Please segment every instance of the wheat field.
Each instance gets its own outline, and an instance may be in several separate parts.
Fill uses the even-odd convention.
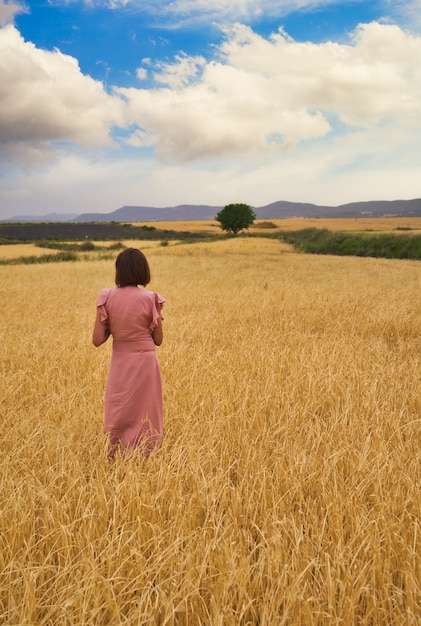
[[[421,231],[421,216],[377,217],[362,216],[355,218],[298,218],[266,219],[256,219],[249,232],[268,232],[267,226],[268,222],[280,231],[299,230],[306,228],[322,228],[334,231],[341,230],[349,232],[393,232],[401,230],[417,232]],[[221,234],[220,224],[214,220],[197,220],[193,221],[167,222],[154,222],[150,224],[157,228],[170,230],[195,232],[200,231],[215,234]],[[133,225],[140,225],[134,221]]]
[[[240,238],[208,243],[153,248],[147,251],[152,271],[152,288],[166,297],[163,345],[159,349],[164,389],[166,431],[163,445],[146,461],[135,453],[124,459],[108,460],[102,428],[102,399],[112,345],[91,346],[96,298],[101,288],[113,285],[113,261],[100,260],[55,264],[0,267],[0,293],[2,302],[0,400],[1,424],[0,623],[10,626],[133,625],[227,626],[418,625],[421,619],[420,520],[421,401],[420,394],[420,303],[421,265],[417,262],[297,254],[279,241]]]

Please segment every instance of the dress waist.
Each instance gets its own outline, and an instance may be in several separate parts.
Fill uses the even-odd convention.
[[[113,351],[120,352],[135,352],[152,351],[156,351],[156,347],[152,337],[144,337],[134,340],[118,340],[113,338]]]

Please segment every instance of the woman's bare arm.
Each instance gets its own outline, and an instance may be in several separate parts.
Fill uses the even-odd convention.
[[[110,332],[106,325],[102,323],[99,310],[97,310],[97,313],[93,333],[92,338],[93,346],[98,347],[106,342],[110,335]]]
[[[159,317],[157,325],[153,331],[152,333],[152,337],[155,344],[155,345],[159,346],[162,344],[163,340],[163,332],[162,321],[161,317]]]

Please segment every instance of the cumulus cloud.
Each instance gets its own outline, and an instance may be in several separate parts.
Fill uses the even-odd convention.
[[[385,124],[419,128],[421,109],[421,38],[408,34],[395,25],[374,23],[359,26],[349,44],[328,43],[318,44],[296,42],[281,31],[266,39],[256,34],[247,26],[236,24],[227,30],[227,38],[212,61],[186,56],[156,68],[156,81],[164,86],[151,89],[116,89],[116,93],[126,100],[130,120],[148,134],[149,145],[154,134],[157,151],[162,159],[186,161],[207,157],[259,154],[289,149],[301,141],[323,137],[329,133],[332,123],[341,123],[351,128]]]
[[[301,105],[333,114],[349,124],[360,125],[375,123],[386,117],[418,115],[420,111],[421,86],[420,81],[421,39],[404,32],[398,26],[375,23],[358,26],[349,45],[329,42],[321,44],[295,42],[280,32],[267,40],[253,33],[249,28],[239,25],[232,29],[230,37],[220,50],[227,63],[238,69],[260,75],[270,73],[271,84],[278,87],[278,101],[292,107]]]
[[[0,26],[3,26],[7,24],[13,23],[15,15],[28,12],[28,9],[22,3],[13,1],[8,2],[4,0],[0,0]]]
[[[187,86],[199,76],[202,68],[206,65],[205,59],[200,56],[189,56],[185,54],[180,54],[175,57],[175,62],[171,63],[160,63],[156,65],[156,69],[154,76],[156,82],[164,84],[173,89],[178,89]]]
[[[106,93],[101,83],[82,74],[76,60],[57,51],[52,52],[39,49],[24,40],[13,26],[9,25],[0,30],[0,142],[2,159],[7,162],[24,161],[30,164],[39,160],[42,155],[48,155],[56,146],[67,142],[86,147],[111,145],[110,132],[113,125],[124,123],[123,104],[120,99]]]
[[[237,23],[226,29],[225,40],[215,51],[213,59],[181,54],[165,65],[145,58],[137,72],[138,79],[155,77],[154,88],[115,88],[111,94],[106,92],[102,84],[83,74],[74,58],[55,51],[40,50],[23,39],[11,24],[0,30],[0,152],[3,166],[41,164],[53,154],[67,155],[76,147],[114,146],[111,137],[114,126],[123,128],[119,141],[141,150],[155,150],[161,161],[176,167],[207,162],[244,162],[263,163],[269,172],[269,163],[289,163],[292,173],[294,158],[305,164],[304,148],[309,152],[315,145],[330,158],[314,160],[328,168],[341,164],[352,165],[357,150],[369,162],[380,161],[383,151],[405,153],[405,142],[412,141],[410,150],[416,155],[421,132],[421,39],[394,25],[376,23],[360,25],[347,44],[296,42],[281,30],[268,37],[259,36],[251,28]],[[337,135],[350,150],[332,148]],[[375,142],[370,149],[362,138]]]

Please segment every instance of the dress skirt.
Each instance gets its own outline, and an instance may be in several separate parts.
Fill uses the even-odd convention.
[[[161,374],[155,346],[151,347],[151,340],[141,340],[137,342],[123,342],[114,340],[112,356],[105,392],[105,416],[104,423],[105,431],[110,437],[110,451],[112,455],[120,445],[122,449],[142,447],[147,457],[154,447],[161,442],[163,435],[163,404]]]

